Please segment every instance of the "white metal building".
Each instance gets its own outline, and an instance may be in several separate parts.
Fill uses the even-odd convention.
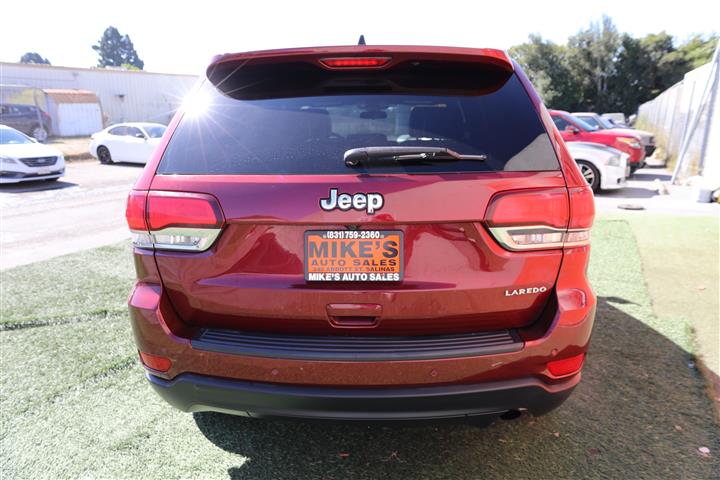
[[[57,89],[44,89],[43,91],[46,97],[47,111],[52,119],[52,134],[62,137],[88,135],[103,129],[103,117],[100,102],[97,96],[94,92],[83,90]]]
[[[117,69],[64,67],[33,64],[23,64],[0,62],[0,84],[21,85],[43,89],[65,89],[84,90],[94,92],[100,100],[102,111],[105,117],[105,125],[126,121],[149,121],[167,124],[187,93],[199,78],[193,75],[167,74]]]

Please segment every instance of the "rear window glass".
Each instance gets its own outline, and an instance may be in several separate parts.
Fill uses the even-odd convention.
[[[525,90],[515,75],[504,73],[431,68],[425,72],[407,69],[389,73],[341,74],[311,71],[305,66],[290,77],[277,71],[258,72],[236,79],[226,75],[218,83],[220,90],[207,80],[200,88],[169,142],[158,169],[159,174],[336,174],[359,173],[418,173],[558,170],[558,162],[546,132]],[[346,150],[372,146],[446,147],[465,155],[487,155],[487,160],[384,162],[350,168],[343,163]]]

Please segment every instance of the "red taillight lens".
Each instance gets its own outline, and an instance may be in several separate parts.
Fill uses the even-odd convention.
[[[580,370],[584,361],[585,353],[575,356],[553,361],[547,363],[547,368],[552,375],[558,377],[575,373]]]
[[[150,230],[156,231],[170,227],[183,227],[216,228],[222,227],[224,219],[217,200],[212,196],[203,194],[167,192],[150,192],[148,199],[148,221]]]
[[[503,192],[493,196],[486,213],[485,221],[494,237],[507,249],[514,251],[532,250],[584,245],[589,242],[589,228],[592,223],[594,208],[592,192],[588,187],[567,190],[560,188]]]
[[[139,351],[139,354],[142,362],[146,367],[159,372],[166,372],[170,369],[172,365],[172,361],[168,358]]]
[[[133,236],[133,245],[139,248],[149,248],[190,251],[203,251],[209,248],[218,236],[224,224],[224,216],[217,200],[211,195],[192,193],[153,191],[155,192],[137,192],[133,191],[128,198],[126,217]]]
[[[147,231],[148,229],[145,217],[146,211],[146,205],[147,191],[132,191],[128,197],[126,207],[126,219],[130,230],[137,231]]]
[[[334,57],[332,58],[323,58],[319,60],[322,65],[329,68],[378,68],[384,66],[390,62],[391,57]]]
[[[532,190],[503,192],[494,196],[487,210],[486,219],[491,227],[522,225],[543,225],[551,227],[565,229],[568,224],[569,214],[567,190],[563,188],[554,188],[552,189]]]
[[[594,218],[595,211],[594,206],[594,198],[592,190],[588,187],[575,187],[569,189],[570,205],[570,218],[569,229],[589,229],[592,225]]]

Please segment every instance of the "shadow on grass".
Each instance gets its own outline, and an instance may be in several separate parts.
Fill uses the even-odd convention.
[[[647,478],[712,478],[720,469],[720,437],[700,374],[692,367],[691,358],[685,351],[638,320],[600,298],[593,341],[581,384],[562,407],[548,415],[537,418],[526,416],[507,422],[500,421],[485,429],[457,423],[419,426],[390,426],[307,422],[288,420],[257,420],[212,413],[198,413],[193,416],[201,432],[218,447],[246,458],[245,462],[227,466],[228,476],[233,479],[256,478],[274,479],[319,478]],[[704,446],[711,450],[708,458],[697,449]]]

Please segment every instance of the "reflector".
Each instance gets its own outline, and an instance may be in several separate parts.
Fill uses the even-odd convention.
[[[572,374],[580,370],[584,361],[585,353],[578,355],[559,360],[548,362],[547,367],[551,374],[555,376],[562,376]]]
[[[139,353],[142,363],[148,368],[155,370],[159,372],[167,372],[170,368],[172,364],[171,360],[168,358],[139,351]]]

